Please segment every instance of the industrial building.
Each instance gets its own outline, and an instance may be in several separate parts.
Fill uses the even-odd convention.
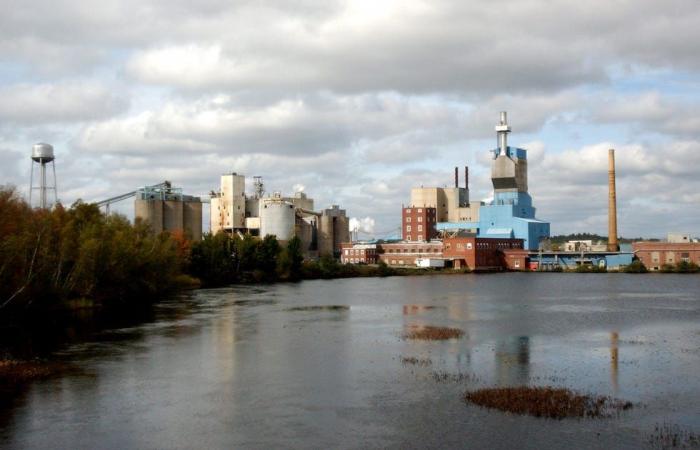
[[[479,238],[510,238],[523,239],[525,249],[538,250],[541,241],[550,237],[550,224],[536,218],[536,210],[533,206],[531,197],[528,192],[527,167],[527,153],[525,149],[508,146],[507,136],[511,129],[507,122],[506,112],[501,112],[499,124],[495,128],[497,134],[498,148],[492,150],[493,156],[491,175],[494,192],[493,201],[488,204],[469,203],[469,207],[460,207],[454,212],[447,211],[448,221],[440,221],[437,225],[438,230],[451,233],[467,231],[476,233]],[[465,191],[468,199],[468,190]]]
[[[459,269],[464,267],[473,270],[500,270],[506,267],[504,251],[510,249],[523,249],[523,239],[499,238],[484,238],[473,235],[456,236],[445,238],[443,242],[443,258],[451,260],[454,268]]]
[[[435,226],[437,222],[437,209],[433,207],[402,207],[402,236],[404,241],[417,241],[430,240],[437,237],[438,234]]]
[[[459,170],[455,166],[455,179],[453,188],[441,187],[417,187],[411,189],[410,201],[409,208],[434,208],[436,213],[436,218],[437,222],[478,222],[479,218],[479,209],[482,204],[480,201],[471,202],[469,196],[469,176],[468,167],[465,167],[465,187],[459,187]]]
[[[376,264],[378,261],[378,244],[361,244],[343,243],[341,246],[342,250],[341,255],[341,263],[346,264]]]
[[[345,210],[336,205],[318,212],[314,211],[314,201],[302,191],[286,197],[278,192],[265,196],[264,185],[261,177],[254,177],[254,193],[246,196],[245,175],[234,173],[221,175],[219,191],[211,191],[210,227],[211,232],[246,233],[262,237],[273,235],[283,243],[295,236],[300,238],[305,254],[312,257],[327,254],[341,256],[341,243],[350,241],[349,220]]]
[[[649,270],[654,271],[658,271],[662,269],[664,265],[670,265],[674,266],[681,262],[686,262],[700,265],[700,242],[695,242],[687,235],[683,236],[669,235],[667,242],[656,242],[646,241],[633,243],[633,250],[634,254],[645,266]]]
[[[513,270],[552,271],[567,270],[574,270],[581,266],[589,266],[609,270],[621,270],[633,261],[633,252],[587,251],[583,250],[570,252],[564,251],[521,251],[508,249],[504,251],[506,269]]]
[[[181,188],[173,188],[168,180],[158,185],[142,187],[134,192],[135,199],[134,203],[135,213],[135,218],[140,219],[149,224],[155,233],[159,233],[163,231],[183,231],[191,240],[198,241],[202,239],[202,203],[199,197],[183,194]]]
[[[173,187],[170,181],[142,187],[136,190],[115,196],[95,203],[99,207],[105,207],[107,214],[112,204],[134,197],[135,218],[143,221],[149,225],[154,233],[182,231],[190,240],[199,241],[202,237],[202,201],[200,197],[183,194],[182,189]]]

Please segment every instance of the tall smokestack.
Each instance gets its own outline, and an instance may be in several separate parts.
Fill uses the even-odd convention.
[[[469,190],[469,177],[468,166],[466,166],[464,167],[465,171],[465,189]]]
[[[455,167],[455,188],[457,188],[459,187],[458,174],[458,167]]]
[[[614,149],[609,149],[609,208],[608,245],[607,247],[608,251],[619,251],[617,232],[616,192],[615,169],[615,162]]]

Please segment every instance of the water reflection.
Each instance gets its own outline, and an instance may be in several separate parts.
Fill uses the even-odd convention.
[[[528,384],[530,377],[530,339],[526,336],[519,336],[497,341],[495,355],[495,363],[496,371],[495,376],[497,384],[505,386],[509,386],[524,385]]]
[[[557,448],[574,443],[573,447],[638,448],[649,429],[642,428],[660,417],[683,414],[690,426],[700,426],[700,402],[687,392],[698,392],[698,356],[690,350],[700,348],[700,300],[692,304],[694,311],[673,309],[675,298],[613,297],[607,290],[697,292],[690,277],[684,289],[671,284],[642,286],[646,278],[618,276],[619,286],[591,285],[590,278],[543,274],[517,274],[500,276],[428,277],[323,281],[269,286],[197,291],[193,299],[156,305],[154,319],[94,337],[64,353],[65,358],[94,374],[94,378],[69,375],[33,385],[23,404],[12,407],[12,420],[0,423],[0,448],[72,448],[76,442],[86,448],[176,447],[187,448],[279,448],[296,447],[331,448],[352,446],[361,435],[365,447],[509,448],[526,434],[536,448]],[[467,407],[461,399],[465,389],[484,386],[552,383],[595,394],[618,389],[619,344],[625,344],[625,359],[639,363],[624,366],[625,399],[650,405],[616,421],[551,422],[504,415]],[[399,333],[421,326],[458,328],[466,333],[460,338],[443,341],[400,340]],[[433,372],[476,375],[466,381],[439,383],[429,376]],[[630,345],[621,336],[641,334],[654,345]],[[399,364],[400,357],[416,357],[431,364]]]
[[[613,393],[617,393],[619,387],[618,382],[618,378],[619,374],[618,370],[619,358],[618,348],[619,338],[618,332],[610,332],[610,364],[611,382]]]

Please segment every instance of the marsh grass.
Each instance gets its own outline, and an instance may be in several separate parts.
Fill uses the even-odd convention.
[[[556,419],[573,418],[602,418],[614,416],[632,407],[632,403],[605,396],[596,396],[580,394],[565,388],[519,386],[521,387],[488,388],[467,392],[464,397],[466,401],[480,406],[517,414]]]
[[[351,307],[344,305],[315,305],[313,306],[302,306],[289,308],[288,311],[298,312],[301,311],[349,311]]]
[[[415,326],[402,334],[402,339],[413,340],[440,340],[459,339],[465,334],[464,331],[459,329],[446,327],[422,326]]]
[[[432,360],[429,358],[406,357],[401,357],[401,363],[404,365],[411,365],[423,367],[427,367],[432,365]]]
[[[676,448],[700,448],[700,435],[695,434],[686,430],[675,424],[665,423],[656,425],[653,434],[650,435],[648,439],[653,448],[665,449]]]

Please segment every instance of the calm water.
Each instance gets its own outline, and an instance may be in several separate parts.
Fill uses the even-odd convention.
[[[193,295],[157,305],[150,321],[138,325],[102,331],[87,341],[70,344],[53,355],[81,369],[50,380],[34,383],[0,419],[0,446],[12,448],[355,448],[359,447],[574,448],[643,448],[657,423],[670,423],[697,434],[700,428],[700,276],[652,275],[501,274],[337,280],[196,291]],[[556,421],[510,415],[465,404],[461,397],[466,390],[485,386],[522,384],[562,386],[596,394],[611,395],[639,404],[617,418]],[[402,340],[401,333],[415,325],[444,325],[464,329],[464,338],[443,342],[418,342]],[[436,382],[432,372],[469,375],[465,381]],[[427,367],[402,363],[408,356],[432,361]],[[306,308],[333,305],[349,308]]]

